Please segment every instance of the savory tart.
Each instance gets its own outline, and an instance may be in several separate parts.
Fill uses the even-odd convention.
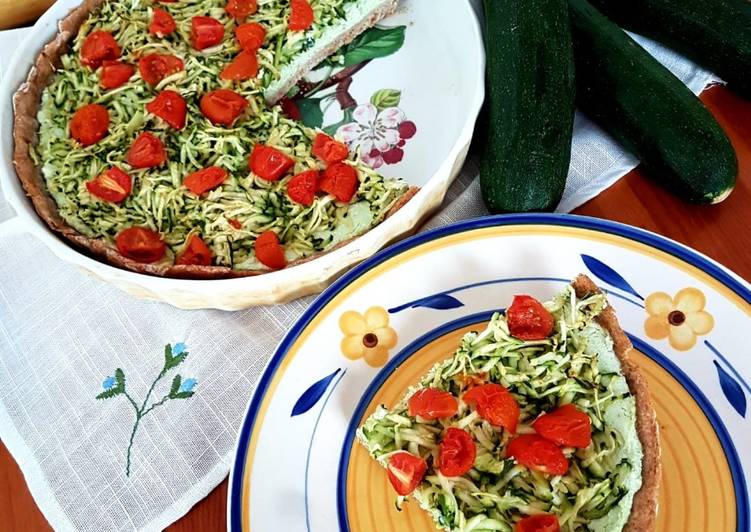
[[[128,0],[88,0],[62,21],[57,37],[43,49],[27,81],[15,95],[14,162],[19,176],[36,209],[55,232],[115,264],[140,272],[169,276],[211,278],[251,275],[286,267],[329,251],[374,227],[415,194],[399,179],[385,179],[351,153],[345,144],[286,116],[280,105],[271,105],[312,66],[395,8],[395,0]]]
[[[451,532],[498,530],[520,532],[546,531],[641,532],[654,530],[660,474],[658,428],[646,383],[630,356],[632,347],[604,296],[587,277],[581,276],[551,302],[543,304],[529,296],[517,296],[505,313],[496,313],[484,331],[467,333],[453,357],[439,363],[391,409],[381,406],[358,428],[357,438],[386,470],[400,503],[407,496],[413,497],[434,519],[438,527]]]

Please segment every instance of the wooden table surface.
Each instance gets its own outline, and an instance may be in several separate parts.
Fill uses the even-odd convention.
[[[681,242],[705,254],[733,270],[746,280],[751,280],[751,103],[740,99],[723,87],[716,87],[704,92],[702,99],[718,119],[729,135],[737,151],[741,169],[736,189],[726,201],[716,206],[693,206],[676,199],[652,183],[637,169],[594,199],[577,209],[574,213],[609,219],[647,229]],[[30,495],[20,469],[5,447],[0,442],[0,528],[9,532],[31,532],[51,529]],[[194,532],[222,531],[226,529],[227,480],[225,480],[212,493],[199,503],[183,518],[167,529],[171,531]]]

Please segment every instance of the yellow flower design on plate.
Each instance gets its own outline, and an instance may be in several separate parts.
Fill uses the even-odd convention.
[[[339,325],[344,337],[341,342],[341,350],[344,356],[352,360],[364,358],[367,364],[374,367],[382,367],[389,359],[389,350],[397,344],[397,335],[395,330],[389,326],[389,314],[383,307],[372,306],[364,314],[354,311],[347,311],[342,314],[339,320]]]
[[[708,334],[714,326],[714,320],[711,314],[705,311],[706,298],[701,291],[692,287],[681,289],[673,298],[663,292],[656,292],[647,297],[644,305],[649,316],[644,324],[645,332],[650,338],[659,339],[669,338],[670,345],[677,350],[686,351],[694,346],[698,336]]]

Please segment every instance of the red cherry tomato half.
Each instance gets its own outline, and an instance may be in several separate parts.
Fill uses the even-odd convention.
[[[134,66],[115,60],[105,60],[100,71],[100,86],[107,90],[118,88],[127,82],[133,75],[135,71]]]
[[[389,459],[387,466],[387,472],[389,480],[394,489],[399,495],[404,496],[409,495],[420,483],[424,477],[427,470],[427,464],[425,460],[410,453],[405,451],[400,451],[392,455]]]
[[[225,7],[225,11],[233,18],[238,20],[242,20],[255,13],[258,9],[257,0],[228,0]]]
[[[314,23],[314,12],[308,0],[291,0],[290,5],[291,5],[288,23],[288,29],[291,31],[302,31],[307,29]]]
[[[199,196],[215,188],[223,183],[226,179],[228,174],[223,168],[212,166],[187,175],[184,180],[183,183],[190,191]]]
[[[463,400],[470,405],[475,405],[479,415],[493,425],[502,427],[511,433],[515,433],[520,415],[520,409],[518,404],[509,391],[501,385],[493,383],[489,383],[478,386],[471,389],[463,395]]]
[[[184,69],[184,64],[182,60],[174,55],[153,53],[146,55],[139,59],[139,71],[145,82],[151,85],[156,85],[166,77],[179,71]]]
[[[550,514],[538,514],[532,516],[526,517],[517,522],[514,528],[514,532],[560,532],[560,527],[557,516]]]
[[[212,254],[210,249],[200,237],[194,234],[189,239],[187,245],[182,253],[176,258],[176,264],[181,265],[190,265],[209,266],[212,262]]]
[[[342,161],[346,159],[349,153],[348,147],[344,144],[323,133],[318,133],[315,138],[312,148],[312,153],[321,160],[329,164]]]
[[[433,388],[423,388],[411,396],[408,402],[409,415],[414,417],[418,416],[424,419],[433,420],[449,418],[455,415],[458,409],[458,402],[454,396],[449,392]]]
[[[517,437],[510,442],[507,448],[506,455],[510,458],[514,458],[520,465],[552,475],[563,475],[568,471],[569,465],[568,461],[560,448],[552,442],[536,434],[526,434]]]
[[[539,435],[561,446],[585,448],[591,443],[591,419],[587,414],[579,410],[573,404],[566,404],[554,410],[544,414],[533,423],[533,427]]]
[[[547,338],[553,332],[554,321],[553,317],[547,309],[536,299],[528,295],[518,295],[514,297],[512,304],[507,310],[506,314],[509,330],[512,336],[524,340],[539,340]]]
[[[272,147],[261,144],[256,144],[249,158],[249,167],[252,172],[262,178],[268,181],[276,181],[285,174],[288,170],[294,166],[294,160],[282,152]]]
[[[164,146],[160,139],[151,133],[147,132],[142,132],[137,136],[126,155],[126,161],[134,168],[149,168],[157,166],[167,160],[167,155]]]
[[[106,136],[109,125],[109,114],[106,108],[98,104],[88,104],[78,109],[74,114],[69,124],[71,137],[84,146],[88,146],[94,144]]]
[[[224,27],[221,22],[211,17],[205,16],[196,16],[191,19],[191,43],[194,48],[198,50],[203,50],[220,44],[224,35]]]
[[[309,206],[313,203],[317,189],[317,184],[319,172],[315,170],[309,170],[294,176],[287,184],[287,193],[291,200],[297,203],[305,206]]]
[[[132,181],[129,175],[117,167],[112,167],[93,179],[85,183],[87,190],[96,197],[102,200],[115,203],[121,202],[130,195],[132,188]]]
[[[159,233],[144,227],[132,227],[122,230],[115,238],[116,246],[121,255],[132,260],[143,263],[152,263],[161,259],[164,255],[166,250],[166,246]]]
[[[176,24],[173,18],[167,11],[158,8],[153,11],[152,19],[148,27],[149,33],[161,38],[175,31],[176,27]]]
[[[332,163],[325,169],[322,180],[319,184],[319,188],[323,191],[334,196],[336,200],[345,203],[349,203],[356,193],[359,186],[359,181],[356,169],[344,163]]]
[[[272,269],[280,269],[286,267],[286,260],[283,249],[275,232],[269,230],[260,234],[255,241],[255,250],[256,258],[264,265]]]
[[[85,65],[93,69],[97,68],[106,60],[115,60],[119,58],[121,54],[121,49],[117,42],[109,32],[98,30],[89,34],[84,41],[81,48],[81,62]]]
[[[476,456],[476,447],[472,436],[464,430],[454,427],[448,428],[439,448],[438,469],[445,476],[450,477],[461,476],[470,470],[474,463]]]
[[[255,78],[259,69],[256,51],[244,50],[237,55],[220,73],[220,78],[224,80],[229,80],[242,81]]]
[[[241,95],[229,89],[218,89],[207,93],[201,99],[200,104],[200,108],[205,117],[209,119],[214,125],[218,125],[231,126],[234,122],[243,112],[248,105],[248,101]]]
[[[235,36],[240,46],[244,50],[250,50],[257,51],[264,43],[266,35],[266,30],[260,23],[250,22],[238,26],[235,31]]]
[[[162,119],[175,129],[181,129],[185,126],[187,113],[187,106],[186,102],[180,93],[172,90],[164,90],[158,94],[155,99],[146,105],[146,110]]]

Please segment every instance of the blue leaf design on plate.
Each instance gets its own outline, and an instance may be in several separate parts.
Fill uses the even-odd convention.
[[[590,271],[595,276],[602,281],[633,295],[644,301],[644,299],[624,278],[613,269],[601,261],[591,256],[584,254],[580,254],[585,265]]]
[[[303,392],[303,393],[297,401],[294,406],[291,413],[291,418],[305,413],[311,409],[323,396],[330,383],[341,370],[339,367],[336,371],[316,382]]]
[[[456,298],[448,294],[442,293],[429,296],[389,309],[388,312],[393,314],[409,308],[417,308],[422,307],[443,310],[458,308],[464,306],[464,304]]]
[[[718,373],[721,389],[728,400],[733,407],[741,416],[745,418],[747,402],[745,395],[739,383],[720,366],[717,361],[713,361]]]

